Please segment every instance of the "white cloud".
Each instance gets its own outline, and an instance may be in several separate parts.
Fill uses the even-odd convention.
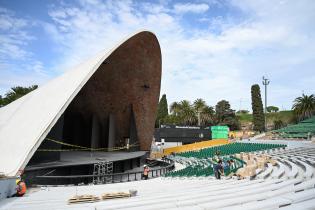
[[[22,48],[27,44],[27,42],[34,38],[23,30],[27,26],[27,22],[26,20],[14,17],[14,15],[11,11],[1,8],[0,9],[0,56],[1,60],[9,58],[18,59],[24,59],[31,54]]]
[[[6,65],[2,63],[0,63],[1,74],[0,79],[0,84],[1,88],[0,91],[0,95],[4,95],[11,87],[18,86],[29,86],[37,84],[42,84],[48,80],[52,78],[46,74],[41,72],[39,73],[35,71],[34,72],[34,68],[31,64],[27,65],[17,65],[19,66],[13,65]],[[20,69],[24,69],[21,72]]]
[[[298,66],[306,60],[314,59],[314,55],[311,53],[315,43],[311,40],[314,36],[314,31],[310,31],[310,37],[303,36],[304,28],[300,29],[301,25],[312,22],[312,18],[295,10],[297,22],[291,25],[284,18],[279,20],[277,12],[285,13],[296,6],[292,3],[286,8],[268,10],[264,7],[274,7],[273,2],[261,7],[260,2],[256,4],[252,2],[245,6],[242,2],[233,1],[233,6],[242,10],[246,13],[250,13],[249,18],[238,24],[232,24],[220,16],[215,20],[204,24],[212,24],[216,27],[223,27],[221,33],[215,34],[208,31],[211,26],[192,30],[185,28],[181,23],[183,17],[172,14],[171,5],[147,3],[141,6],[145,12],[139,10],[133,2],[115,1],[103,2],[93,2],[93,8],[89,2],[81,1],[83,7],[57,8],[49,13],[56,25],[54,36],[64,46],[62,50],[65,54],[64,67],[77,63],[82,57],[87,57],[99,50],[110,47],[111,43],[115,43],[127,34],[142,28],[150,29],[157,34],[161,45],[163,60],[163,73],[161,93],[166,93],[170,102],[177,100],[188,99],[193,100],[199,97],[204,98],[212,105],[222,98],[230,100],[235,109],[239,108],[239,102],[242,97],[244,108],[250,109],[250,86],[255,83],[260,83],[261,76],[265,74],[273,78],[270,88],[278,88],[270,93],[270,103],[281,106],[278,97],[298,92],[292,90],[300,87],[293,87],[283,82],[276,86],[272,85],[292,71],[289,65]],[[210,7],[206,4],[188,4],[176,4],[172,7],[177,13],[192,12],[206,12]],[[295,50],[301,51],[301,55],[296,56]],[[302,10],[309,6],[305,5],[298,7]],[[187,30],[190,30],[191,37],[186,35]],[[286,104],[291,103],[294,94]],[[72,16],[68,11],[76,11]]]
[[[206,12],[209,8],[209,5],[204,3],[200,4],[189,3],[181,4],[183,3],[178,3],[174,5],[174,9],[175,13],[202,13]]]
[[[34,56],[32,52],[27,49],[29,42],[34,41],[35,37],[30,34],[27,29],[33,26],[33,22],[27,19],[17,18],[15,14],[11,11],[0,7],[0,79],[0,88],[1,86],[0,94],[3,94],[9,89],[13,86],[29,85],[38,84],[44,80],[45,77],[46,81],[48,78],[47,73],[44,69],[42,62],[38,61]]]
[[[61,72],[98,52],[103,49],[108,49],[129,34],[140,29],[147,29],[153,31],[158,37],[161,47],[163,59],[162,89],[161,94],[166,93],[169,103],[185,99],[194,100],[198,98],[203,98],[211,105],[222,99],[229,100],[234,109],[239,109],[241,100],[243,109],[250,109],[250,88],[253,83],[261,83],[261,77],[266,74],[271,80],[269,87],[270,104],[282,107],[290,108],[292,100],[302,92],[313,91],[315,52],[315,30],[313,22],[315,18],[315,5],[314,1],[243,1],[233,0],[231,4],[222,6],[231,8],[242,14],[242,18],[233,19],[233,14],[227,17],[223,14],[213,17],[206,14],[213,2],[198,4],[189,3],[183,4],[167,1],[163,3],[139,3],[135,1],[115,1],[81,0],[75,5],[64,5],[51,7],[49,14],[52,22],[43,24],[48,36],[52,37],[55,42],[55,47],[60,55],[59,60],[55,60],[54,70]],[[204,25],[197,27],[184,25],[192,19],[184,19],[183,13],[202,13],[198,22]],[[41,73],[44,64],[37,67]]]
[[[0,30],[11,30],[16,31],[26,26],[27,25],[27,21],[23,19],[17,18],[14,17],[14,13],[11,11],[4,8],[0,8]]]

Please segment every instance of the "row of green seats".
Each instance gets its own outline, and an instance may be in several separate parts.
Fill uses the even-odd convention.
[[[315,117],[313,117],[294,125],[289,125],[286,127],[276,130],[272,131],[275,133],[285,133],[280,135],[285,135],[282,137],[293,137],[291,138],[297,137],[301,137],[305,138],[308,136],[303,133],[309,134],[307,133],[315,134]],[[287,134],[293,134],[293,136],[284,136]]]
[[[246,163],[242,160],[230,155],[236,154],[242,152],[249,152],[267,150],[277,148],[281,148],[286,147],[286,145],[280,144],[272,144],[250,143],[232,143],[229,144],[202,149],[198,151],[190,151],[176,154],[179,156],[182,156],[188,158],[192,158],[188,163],[186,168],[176,171],[170,172],[164,175],[167,177],[179,177],[202,176],[209,176],[213,175],[213,166],[217,163],[214,157],[219,155],[221,159],[225,162],[230,159],[234,159],[235,167],[233,168],[226,168],[225,175],[236,172],[240,168]]]
[[[287,145],[279,144],[270,144],[250,143],[233,143],[229,144],[206,148],[196,151],[191,151],[175,154],[177,155],[185,157],[191,157],[203,159],[205,158],[209,158],[213,157],[219,153],[219,155],[230,155],[242,152],[250,152],[266,150],[277,148],[285,147]]]
[[[166,174],[165,173],[165,177],[190,177],[194,176],[198,177],[205,176],[213,176],[214,172],[213,167],[218,163],[214,160],[212,160],[206,159],[208,160],[204,160],[209,164],[202,164],[190,165],[187,167],[183,169],[176,171],[170,172]],[[240,168],[242,168],[245,163],[244,161],[234,157],[230,156],[221,157],[224,162],[226,162],[231,159],[233,159],[235,164],[234,168],[227,167],[224,171],[225,175],[229,175],[230,173],[234,173]]]
[[[199,166],[191,167],[193,166],[189,166],[185,168],[177,171],[170,172],[166,174],[165,173],[165,177],[186,177],[199,176],[197,177],[204,176],[209,176],[213,175],[213,168],[214,167],[210,166],[204,168]]]

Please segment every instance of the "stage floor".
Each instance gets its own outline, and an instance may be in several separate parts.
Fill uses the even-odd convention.
[[[75,151],[71,152],[61,152],[60,159],[59,161],[50,162],[31,165],[27,166],[25,170],[25,171],[40,170],[38,169],[52,168],[69,166],[82,165],[87,165],[96,163],[102,161],[107,161],[112,162],[121,161],[129,159],[137,158],[142,156],[145,155],[146,151],[128,152],[94,152],[78,151]]]

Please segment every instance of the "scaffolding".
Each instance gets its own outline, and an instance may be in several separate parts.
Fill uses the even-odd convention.
[[[111,175],[113,172],[113,162],[100,161],[100,162],[94,164],[93,177],[93,184],[100,184],[111,183],[113,178]]]

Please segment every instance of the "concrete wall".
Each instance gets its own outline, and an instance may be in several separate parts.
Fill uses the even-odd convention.
[[[6,178],[4,179],[0,179],[0,200],[5,198],[10,197],[16,193],[16,178]]]

